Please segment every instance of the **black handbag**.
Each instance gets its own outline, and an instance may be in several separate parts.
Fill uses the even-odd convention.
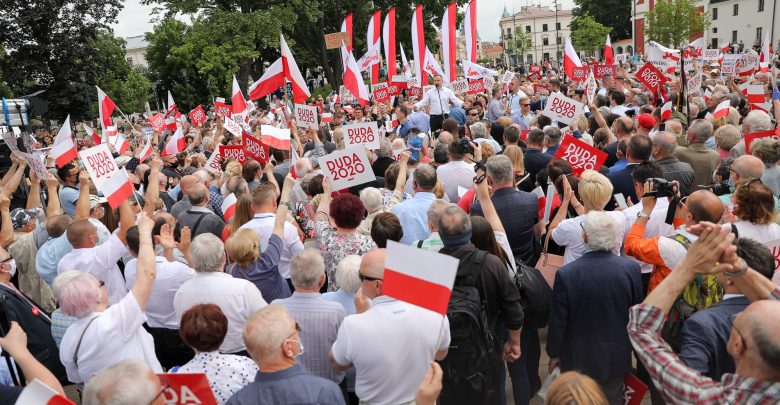
[[[516,270],[513,278],[513,282],[521,296],[521,304],[523,308],[525,319],[524,326],[539,328],[545,327],[548,322],[552,294],[552,290],[539,269],[526,265],[522,260],[516,259]]]

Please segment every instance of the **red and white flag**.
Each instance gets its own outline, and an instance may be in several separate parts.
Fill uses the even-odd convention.
[[[64,395],[57,392],[37,379],[34,379],[26,385],[15,402],[16,405],[75,405],[75,403],[71,401]]]
[[[223,199],[221,207],[225,221],[225,222],[229,222],[231,220],[235,213],[237,201],[235,194],[231,193]]]
[[[769,72],[769,65],[772,61],[771,43],[770,36],[770,30],[764,30],[764,32],[761,44],[761,52],[759,60],[762,72]]]
[[[567,76],[572,77],[574,72],[574,67],[582,67],[582,63],[573,46],[569,37],[565,37],[564,63],[564,71]]]
[[[181,116],[180,111],[179,113],[178,107],[169,89],[168,94],[168,105],[167,109],[166,116],[172,116],[177,119]]]
[[[369,93],[367,88],[360,73],[360,69],[351,52],[348,52],[346,69],[345,69],[343,77],[343,84],[357,100],[362,108],[364,106],[369,102]],[[344,46],[342,44],[342,51],[344,50]]]
[[[713,114],[713,118],[727,117],[729,113],[730,101],[726,100],[718,104]]]
[[[323,124],[332,122],[332,113],[322,113],[320,117],[321,117],[321,123]]]
[[[348,57],[347,52],[351,52],[353,48],[353,31],[352,24],[353,16],[351,12],[350,14],[346,15],[342,23],[340,32],[344,32],[348,33],[350,39],[346,46],[346,51],[342,48],[341,52],[343,69],[345,71]]]
[[[747,85],[745,93],[748,99],[748,103],[765,103],[764,85]]]
[[[276,91],[280,88],[285,85],[285,80],[283,64],[283,60],[281,57],[267,68],[261,78],[252,84],[248,89],[249,96],[250,100],[256,100],[261,98]]]
[[[112,125],[111,126],[107,126],[102,132],[101,143],[109,143],[113,144],[113,140],[116,136],[118,132],[116,126]]]
[[[73,161],[78,155],[77,149],[73,140],[71,127],[68,115],[54,140],[54,141],[51,151],[49,152],[49,156],[55,159],[56,166],[60,168]]]
[[[426,251],[392,241],[388,241],[382,290],[384,295],[427,309],[446,316],[448,306],[458,267],[459,261],[453,257],[435,252]]]
[[[280,45],[284,71],[286,77],[291,83],[294,102],[300,104],[304,104],[311,94],[290,50],[283,36],[280,33]]]
[[[242,93],[239,85],[235,75],[233,75],[232,88],[232,97],[231,95],[232,106],[231,104],[233,114],[241,114],[245,111],[247,107],[246,102]]]
[[[93,131],[91,127],[90,127],[86,124],[84,124],[83,127],[88,136],[92,137],[93,141],[97,145],[101,144],[102,139],[101,138],[98,134]]]
[[[772,107],[772,103],[767,102],[764,102],[760,103],[751,103],[750,106],[751,111],[754,110],[760,110],[769,113]]]
[[[186,145],[186,140],[181,128],[178,128],[173,135],[169,140],[161,154],[161,156],[175,155],[181,152],[185,149]]]
[[[148,159],[152,154],[153,150],[152,143],[151,139],[147,139],[147,141],[144,147],[141,151],[138,156],[139,162],[142,163]]]
[[[451,3],[446,8],[442,20],[441,33],[441,41],[444,69],[444,77],[447,82],[455,81],[457,77],[457,51],[456,34],[457,28],[456,24],[457,18],[457,11],[455,3]],[[426,56],[427,59],[427,51]]]
[[[428,85],[428,78],[423,71],[426,47],[424,33],[424,23],[422,9],[422,5],[417,5],[412,16],[411,27],[411,31],[413,51],[413,56],[415,64],[415,75],[420,81],[422,87]]]
[[[177,122],[174,116],[169,116],[165,118],[165,127],[171,133],[176,131],[177,129]]]
[[[381,11],[375,11],[369,20],[367,31],[367,40],[366,44],[377,44],[376,47],[379,48],[381,33]],[[375,84],[379,83],[379,72],[380,64],[378,63],[372,66],[370,70],[370,76],[371,84]]]
[[[662,122],[672,117],[673,108],[672,103],[673,102],[669,101],[662,106],[661,111],[661,117],[660,117]]]
[[[412,77],[412,72],[404,51],[403,46],[402,44],[399,44],[400,50],[401,51],[402,65],[403,72],[408,82]]]
[[[438,61],[436,59],[432,52],[426,46],[425,52],[424,69],[423,67],[424,72],[433,76],[439,75],[442,76],[444,83],[449,83],[448,76],[446,76]]]
[[[111,116],[116,107],[116,106],[112,99],[105,94],[100,88],[96,86],[98,95],[98,102],[100,123],[102,128],[112,125]]]
[[[130,147],[130,143],[126,139],[123,134],[117,133],[113,140],[112,144],[113,144],[116,152],[121,155],[125,153]]]
[[[712,91],[708,88],[704,91],[703,98],[706,104],[708,102],[712,95]]]
[[[608,34],[606,41],[604,49],[604,54],[605,64],[608,65],[613,65],[614,63],[614,56],[613,49],[611,43],[611,39],[609,35]]]
[[[290,150],[291,144],[290,129],[283,128],[279,128],[269,125],[261,125],[261,133],[262,137],[261,141],[263,144],[276,149],[285,150]]]
[[[107,201],[113,209],[117,208],[123,202],[129,198],[133,193],[134,189],[132,184],[125,169],[122,168],[104,182],[99,190],[106,196]]]
[[[391,78],[396,75],[396,40],[395,36],[396,32],[396,20],[395,7],[391,7],[387,12],[383,25],[383,31],[382,35],[385,60],[387,64],[387,77]]]
[[[477,7],[476,0],[471,0],[466,7],[464,19],[464,35],[466,50],[466,59],[473,63],[477,62],[477,16]]]
[[[296,167],[296,162],[298,161],[299,157],[297,153],[296,148],[291,147],[290,152],[291,156],[290,161],[290,172],[293,178],[296,179],[299,177],[296,172],[295,165]]]

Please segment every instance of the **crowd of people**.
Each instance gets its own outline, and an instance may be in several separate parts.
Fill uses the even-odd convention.
[[[780,142],[772,136],[746,143],[746,135],[775,129],[780,115],[780,92],[773,90],[777,77],[762,72],[746,79],[722,78],[715,67],[706,66],[701,90],[681,92],[680,78],[667,82],[669,100],[686,106],[662,120],[661,101],[625,68],[599,79],[599,91],[591,101],[579,86],[549,69],[535,82],[522,73],[477,95],[456,95],[438,75],[419,99],[404,93],[388,102],[351,105],[335,94],[309,100],[333,119],[314,130],[296,127],[288,98],[266,100],[246,118],[247,130],[262,141],[262,124],[291,128],[291,149],[271,149],[268,163],[222,159],[218,170],[205,164],[221,145],[242,145],[242,139],[228,132],[212,109],[204,124],[177,123],[187,140],[183,153],[160,155],[173,131],[157,131],[146,119],[116,125],[131,145],[124,153],[113,152],[116,164],[126,169],[135,190],[114,210],[76,159],[41,178],[18,156],[0,180],[0,305],[12,322],[0,344],[29,381],[36,378],[58,391],[74,383],[83,404],[163,404],[165,394],[157,373],[204,373],[219,404],[504,404],[528,404],[541,388],[549,404],[623,404],[623,376],[632,371],[649,385],[653,403],[780,403],[780,330],[773,320],[780,316],[775,253],[780,241],[777,213],[780,191]],[[383,294],[385,264],[390,240],[460,260],[447,317]],[[373,121],[384,132],[377,150],[367,150],[374,180],[339,191],[321,166],[329,154],[345,149],[345,125]],[[552,276],[548,319],[536,320],[526,292],[517,286],[517,274],[557,256],[561,259]],[[555,153],[567,136],[581,141],[607,154],[605,165],[581,172]],[[556,91],[588,106],[569,126],[542,113],[547,99]],[[737,81],[762,85],[774,113],[752,108]],[[82,122],[73,132],[80,150],[99,143],[98,129]],[[539,366],[543,346],[560,375],[543,389]],[[51,145],[56,128],[35,130],[36,149]],[[14,403],[22,388],[0,384],[0,403]],[[728,115],[714,119],[714,108],[728,99]],[[151,157],[138,160],[147,141],[157,149]],[[4,368],[5,376],[17,375],[17,367]],[[228,215],[224,201],[236,200]]]

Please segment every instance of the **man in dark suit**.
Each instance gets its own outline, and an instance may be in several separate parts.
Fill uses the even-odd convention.
[[[727,352],[727,346],[732,329],[732,317],[741,312],[751,303],[736,286],[730,276],[720,272],[717,277],[718,283],[723,287],[725,294],[722,301],[717,303],[706,309],[697,312],[684,322],[682,332],[682,344],[679,357],[685,364],[703,375],[719,382],[724,373],[735,373],[735,363],[733,357]],[[749,266],[771,280],[774,273],[775,263],[773,256],[765,246],[753,240],[744,238],[738,238],[733,242],[737,247],[737,255],[743,259]]]
[[[535,179],[537,173],[545,169],[547,165],[552,158],[552,155],[543,153],[543,144],[545,136],[544,132],[540,129],[535,128],[528,133],[526,138],[527,148],[524,153],[524,163],[526,171],[528,171],[532,179]]]
[[[580,258],[560,268],[555,277],[548,328],[547,352],[550,357],[550,370],[559,365],[562,372],[576,370],[589,376],[598,382],[610,403],[622,403],[622,387],[624,374],[630,370],[632,348],[626,328],[630,307],[642,301],[643,295],[640,265],[630,259],[612,254],[613,247],[621,244],[622,231],[617,223],[603,211],[594,211],[589,213],[583,224],[583,240],[589,250]]]
[[[27,347],[31,354],[57,377],[63,383],[67,383],[67,378],[65,370],[59,359],[59,351],[51,333],[51,320],[44,310],[21,292],[10,282],[16,271],[15,263],[11,255],[4,249],[0,247],[0,302],[4,303],[10,321],[16,321],[27,334]]]
[[[614,188],[613,193],[615,194],[622,193],[626,199],[630,198],[633,204],[639,203],[636,195],[632,173],[638,164],[648,161],[652,153],[653,144],[649,137],[645,135],[635,135],[629,139],[627,149],[627,157],[628,163],[626,167],[613,173],[608,173],[608,177]]]

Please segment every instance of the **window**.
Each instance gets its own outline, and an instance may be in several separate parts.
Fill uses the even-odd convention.
[[[756,38],[761,39],[762,37],[762,27],[757,27],[756,30]]]
[[[526,29],[525,31],[528,33],[532,32],[531,31],[531,26],[527,26],[525,27]]]
[[[542,30],[543,32],[547,32],[548,30],[548,26],[547,24],[543,24]]]
[[[511,28],[507,28],[506,31],[506,35],[507,37],[511,37]]]
[[[543,59],[546,61],[550,59],[550,54],[546,52],[543,55]]]
[[[713,27],[713,28],[712,32],[715,33],[719,32],[718,31],[717,27]]]
[[[544,39],[543,37],[543,44],[544,46],[549,45],[549,39],[545,37]]]
[[[719,43],[718,38],[713,37],[712,39],[711,37],[711,44],[710,48],[718,48]]]
[[[133,58],[131,57],[127,57],[129,58],[126,58],[127,63],[131,65],[133,65]]]
[[[734,30],[733,32],[732,30],[732,38],[731,42],[734,43],[738,42],[737,41],[737,37],[738,31]]]
[[[557,44],[561,44],[562,42],[562,38],[559,36],[558,35],[556,42],[557,40]]]
[[[560,23],[556,23],[556,30],[561,30],[561,26]]]
[[[739,14],[739,4],[734,4],[733,7],[733,15],[736,16]]]
[[[718,14],[718,9],[713,7],[711,15],[712,16],[712,20],[717,20]]]
[[[758,12],[763,12],[764,10],[764,0],[759,0],[758,3]]]

